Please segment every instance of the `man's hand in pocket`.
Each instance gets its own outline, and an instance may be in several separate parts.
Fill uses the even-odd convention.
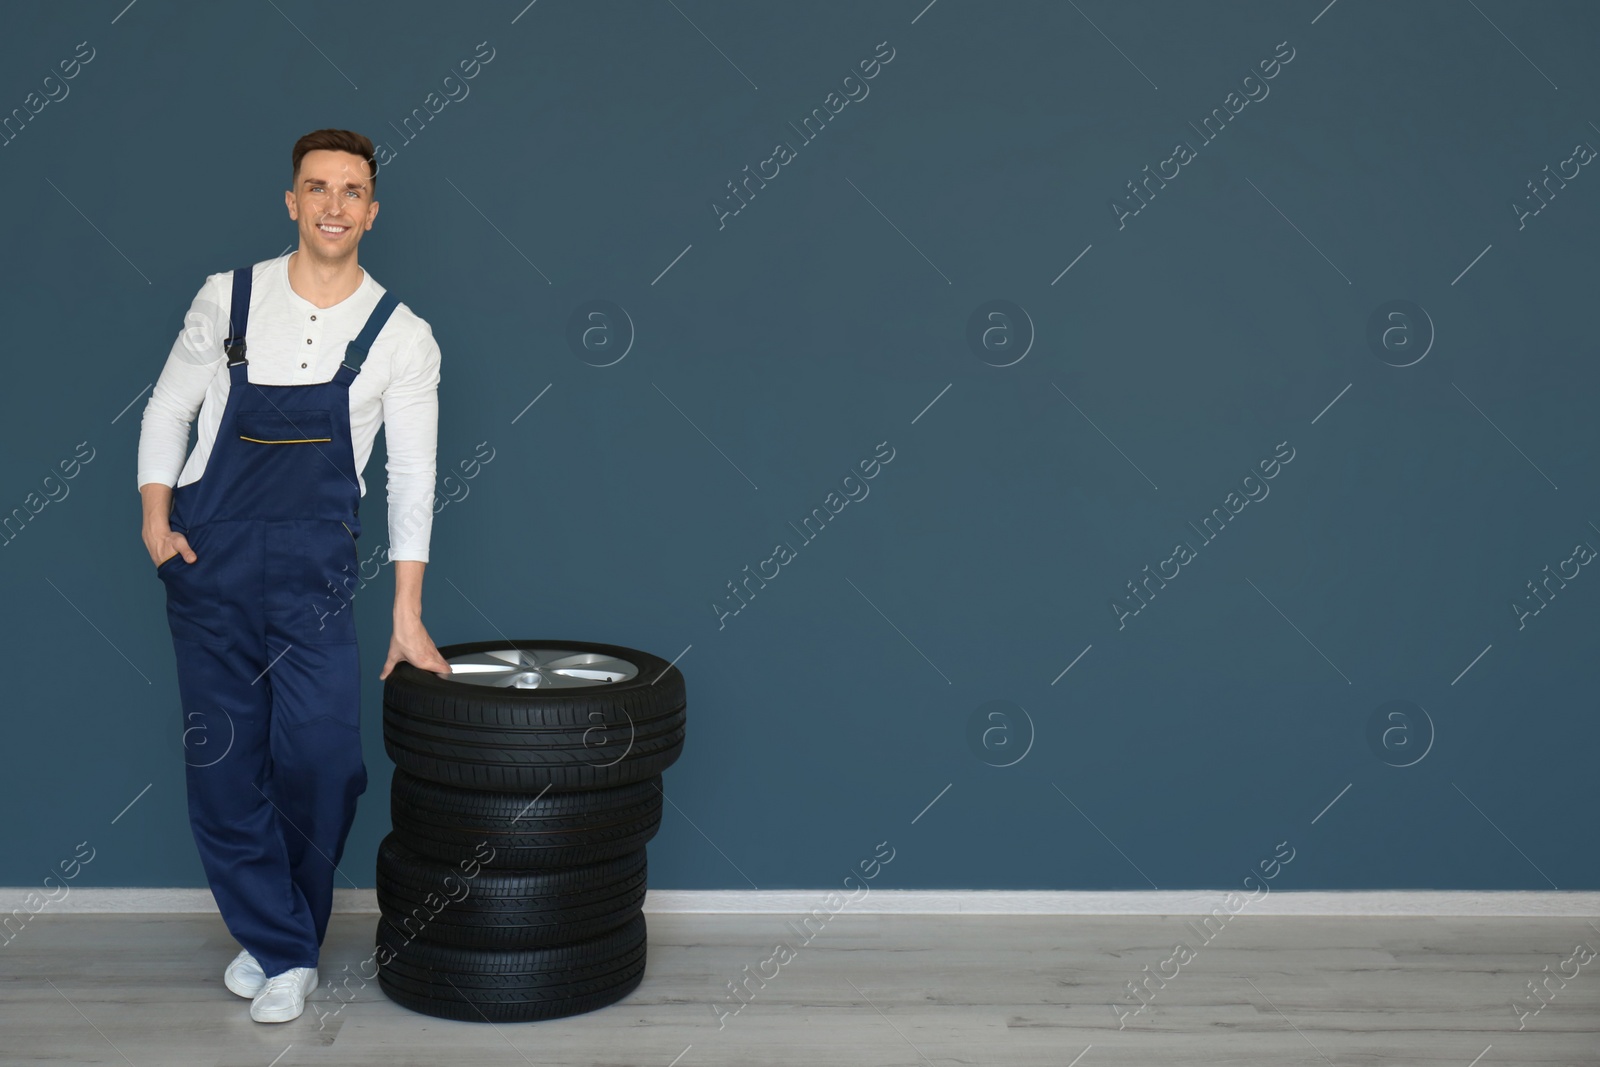
[[[191,564],[196,561],[197,556],[190,546],[184,534],[168,529],[162,530],[144,530],[144,540],[153,562],[158,566],[175,555],[181,554],[186,562]]]

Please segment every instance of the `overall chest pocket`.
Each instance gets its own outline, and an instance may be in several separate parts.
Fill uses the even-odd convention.
[[[236,426],[240,440],[266,445],[312,444],[332,441],[333,419],[329,410],[275,410],[239,411],[236,416]]]

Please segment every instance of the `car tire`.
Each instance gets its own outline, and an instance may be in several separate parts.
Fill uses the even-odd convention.
[[[440,862],[455,864],[473,859],[485,841],[494,848],[493,866],[500,869],[539,869],[595,863],[641,849],[659,830],[664,802],[661,776],[611,788],[570,792],[545,791],[533,794],[489,792],[439,784],[395,768],[389,796],[394,839],[418,855]]]
[[[641,984],[646,962],[646,920],[641,910],[623,925],[598,937],[546,948],[511,950],[467,948],[410,938],[383,916],[379,918],[376,936],[379,984],[384,993],[401,1006],[434,1017],[477,1022],[520,1022],[564,1017],[592,1011],[621,1000]]]
[[[453,664],[453,674],[445,677],[400,661],[385,681],[383,701],[384,747],[395,764],[412,775],[445,785],[488,791],[534,793],[546,788],[562,791],[614,788],[661,775],[681,754],[685,734],[686,706],[684,678],[676,667],[646,652],[615,645],[577,641],[503,640],[445,646],[438,651]]]
[[[409,850],[390,834],[379,845],[376,873],[376,895],[380,912],[399,928],[436,943],[482,948],[535,948],[595,938],[623,924],[641,910],[646,895],[647,865],[645,849],[597,863],[542,871],[499,870],[495,866],[498,856],[456,865],[432,861]]]

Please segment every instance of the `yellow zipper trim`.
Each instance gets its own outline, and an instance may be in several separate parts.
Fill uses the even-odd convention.
[[[342,527],[343,525],[352,538],[352,541],[355,542],[356,540],[355,536],[348,526],[349,525],[345,524],[340,519]]]
[[[258,443],[302,443],[329,442],[332,438],[269,440],[261,439],[240,435],[241,439]]]

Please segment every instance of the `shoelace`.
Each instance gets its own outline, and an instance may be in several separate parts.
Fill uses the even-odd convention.
[[[299,975],[292,970],[269,978],[261,990],[259,995],[266,996],[276,991],[294,990],[300,985]]]

